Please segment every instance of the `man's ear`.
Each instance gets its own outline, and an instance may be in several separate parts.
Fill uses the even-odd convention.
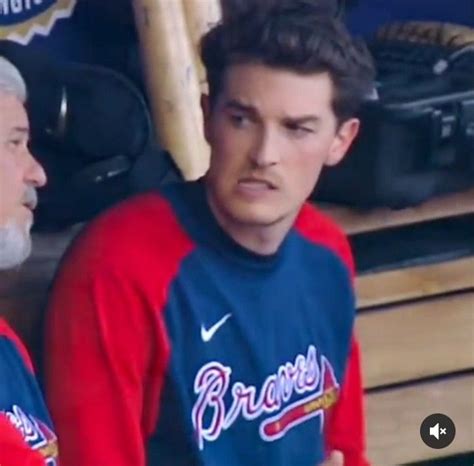
[[[203,116],[203,130],[206,141],[210,144],[211,140],[210,122],[211,116],[211,109],[209,96],[206,94],[201,94],[200,102]]]
[[[359,131],[360,125],[360,120],[356,118],[352,118],[342,123],[338,129],[330,149],[325,165],[330,166],[336,165],[341,162]]]

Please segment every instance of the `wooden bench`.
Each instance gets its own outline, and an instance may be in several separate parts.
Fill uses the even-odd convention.
[[[360,276],[356,278],[358,313],[356,329],[362,347],[368,424],[368,441],[369,457],[375,466],[390,466],[474,451],[474,256],[443,262]],[[384,209],[363,213],[338,207],[326,209],[344,228],[348,234],[356,234],[433,220],[438,218],[459,216],[474,212],[474,189],[465,193],[434,200],[415,208],[398,211]],[[442,450],[431,449],[422,442],[419,433],[420,425],[426,416],[439,412],[449,415],[456,424],[456,438],[450,446]]]

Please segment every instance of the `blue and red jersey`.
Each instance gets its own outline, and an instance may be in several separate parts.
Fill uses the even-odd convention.
[[[209,208],[201,181],[167,187],[163,191],[142,195],[122,203],[92,222],[75,242],[62,263],[54,286],[47,316],[46,370],[48,401],[61,443],[61,461],[69,466],[104,465],[133,466],[223,466],[315,466],[323,461],[328,450],[343,450],[347,466],[366,466],[359,353],[352,331],[355,313],[351,254],[345,237],[329,220],[308,204],[303,207],[295,224],[276,253],[269,256],[258,255],[237,244],[220,228]]]
[[[35,376],[29,356],[25,348],[14,332],[4,320],[0,318],[0,466],[56,466],[58,453],[57,439],[52,429],[51,421]]]

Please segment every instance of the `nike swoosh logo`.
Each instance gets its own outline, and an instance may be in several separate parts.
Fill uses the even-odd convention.
[[[206,343],[210,341],[218,330],[222,327],[231,316],[231,314],[229,313],[223,317],[217,322],[208,329],[205,328],[204,325],[201,325],[201,335],[202,341]]]

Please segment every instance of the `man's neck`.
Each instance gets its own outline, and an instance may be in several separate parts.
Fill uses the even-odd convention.
[[[294,215],[283,218],[269,225],[257,225],[238,223],[221,211],[209,194],[207,197],[210,208],[217,222],[224,231],[236,242],[243,247],[257,254],[264,255],[270,255],[276,253],[292,226],[297,216],[297,211]]]

